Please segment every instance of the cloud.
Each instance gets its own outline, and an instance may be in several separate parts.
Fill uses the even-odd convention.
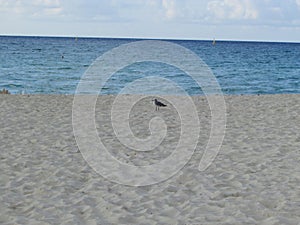
[[[59,18],[65,20],[88,21],[118,22],[122,23],[128,21],[135,22],[146,21],[151,22],[155,21],[157,22],[196,23],[236,23],[258,23],[291,22],[299,20],[300,10],[300,0],[205,0],[201,1],[195,0],[132,0],[128,1],[120,0],[113,0],[109,1],[105,0],[31,0],[0,0],[0,12],[10,14],[21,15],[25,18],[36,18],[60,16]]]
[[[34,15],[37,16],[45,16],[43,15],[50,16],[55,16],[60,15],[63,9],[61,5],[59,0],[36,0],[32,2],[34,3],[33,4],[37,10],[36,9]],[[37,11],[38,10],[40,11]]]
[[[8,13],[13,14],[19,16],[34,17],[38,15],[40,16],[59,15],[62,10],[61,5],[59,0],[34,0],[30,1],[20,0],[0,0],[0,11],[4,13]]]
[[[162,0],[162,6],[164,7],[165,11],[165,17],[168,19],[172,19],[176,17],[177,11],[176,13],[175,1],[173,0]]]
[[[58,0],[34,0],[32,4],[38,6],[42,6],[50,8],[55,8],[60,7],[60,1]]]
[[[254,20],[258,18],[258,11],[253,3],[252,5],[253,0],[205,0],[207,1],[189,0],[182,1],[176,0],[147,0],[150,9],[152,7],[157,7],[157,12],[164,12],[160,18],[162,17],[168,20],[166,21],[171,21],[181,23],[203,23],[215,21],[226,20]],[[157,13],[152,16],[159,16],[159,14]]]
[[[266,25],[271,25],[292,26],[297,23],[299,24],[300,14],[300,7],[298,7],[297,3],[299,3],[299,0],[287,0],[283,1],[279,0],[266,0],[262,1],[256,0],[255,1],[260,11],[260,23],[262,23]]]
[[[252,3],[252,1],[248,0],[215,0],[213,1],[209,1],[207,5],[207,10],[212,14],[213,18],[220,20],[228,19],[233,20],[257,19],[259,14],[257,9],[256,8]]]

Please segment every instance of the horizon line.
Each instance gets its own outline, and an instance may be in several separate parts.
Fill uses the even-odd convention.
[[[78,38],[89,39],[87,38],[96,39],[126,39],[147,40],[161,40],[182,41],[211,41],[215,40],[217,42],[253,42],[274,43],[291,43],[300,44],[300,41],[290,40],[292,41],[282,40],[269,40],[239,39],[225,39],[213,37],[211,39],[207,38],[199,39],[201,38],[196,38],[164,37],[143,37],[135,36],[137,37],[121,36],[106,36],[84,35],[51,35],[31,34],[0,34],[0,37],[28,37],[55,38]]]

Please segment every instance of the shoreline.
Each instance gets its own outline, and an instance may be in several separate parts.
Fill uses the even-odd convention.
[[[281,95],[285,96],[290,95],[300,95],[300,91],[299,93],[267,93],[243,94],[228,94],[222,93],[222,95],[218,94],[210,94],[210,96],[222,96],[226,97],[243,96],[247,97],[258,96],[272,96]],[[79,93],[73,94],[60,94],[38,93],[23,93],[25,94],[19,93],[12,93],[6,94],[0,93],[0,96],[67,96],[86,95],[95,95],[93,94],[77,94]],[[124,95],[124,96],[128,95],[143,96],[157,96],[155,95],[164,96],[184,96],[186,95],[174,94],[166,94],[160,95],[155,93],[153,94],[97,94],[99,97]],[[204,94],[200,94],[202,95],[187,95],[190,97],[200,97],[207,96]]]

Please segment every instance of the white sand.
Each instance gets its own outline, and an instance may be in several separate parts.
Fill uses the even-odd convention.
[[[97,174],[84,160],[77,147],[72,128],[72,96],[42,96],[0,95],[0,173],[0,224],[300,224],[300,95],[227,96],[225,98],[227,106],[227,128],[225,138],[219,154],[211,166],[204,172],[198,172],[198,165],[207,141],[210,125],[210,114],[204,97],[198,97],[194,99],[198,107],[201,124],[201,134],[195,154],[184,169],[167,181],[155,185],[142,187],[131,187],[113,183]],[[139,165],[154,163],[170,154],[163,146],[153,153],[127,152],[117,140],[109,123],[110,114],[98,110],[96,118],[98,131],[113,155],[121,161]],[[155,114],[163,117],[170,129],[164,144],[168,147],[175,146],[179,133],[178,116],[171,107],[155,112],[152,103],[145,99],[133,109],[132,131],[139,137],[147,137],[148,133],[148,121]],[[98,99],[98,107],[109,110],[112,95]],[[108,103],[104,108],[103,103]]]

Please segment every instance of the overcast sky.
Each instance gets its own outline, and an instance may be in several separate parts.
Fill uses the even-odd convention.
[[[300,42],[300,0],[110,0],[0,0],[0,35],[36,35],[75,36],[118,37],[170,38],[181,39],[202,39],[245,40],[288,41]]]

